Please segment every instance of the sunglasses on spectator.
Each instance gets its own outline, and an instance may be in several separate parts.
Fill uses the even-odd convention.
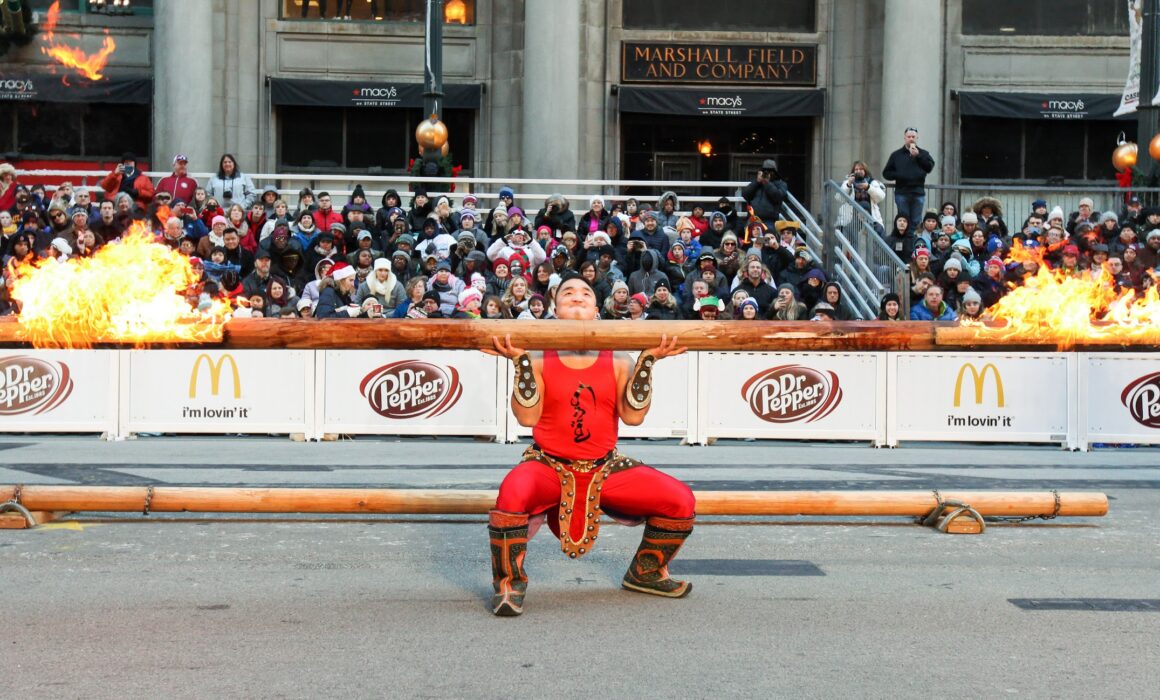
[[[52,213],[52,218],[66,218],[66,214],[63,212],[57,211]]]

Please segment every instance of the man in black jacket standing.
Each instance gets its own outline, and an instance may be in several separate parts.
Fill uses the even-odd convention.
[[[776,159],[766,159],[752,181],[742,188],[741,193],[743,197],[752,209],[754,215],[766,222],[774,222],[780,219],[780,213],[788,194],[788,188],[786,183],[779,174]]]
[[[917,146],[918,130],[909,126],[904,132],[905,144],[891,154],[883,170],[883,178],[894,181],[896,212],[907,216],[909,222],[922,221],[925,201],[925,178],[933,169],[935,161],[929,152]]]

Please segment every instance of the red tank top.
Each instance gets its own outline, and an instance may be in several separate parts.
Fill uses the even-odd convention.
[[[617,443],[619,419],[617,413],[617,385],[612,351],[601,351],[595,363],[584,369],[572,369],[563,364],[556,351],[544,351],[543,363],[544,406],[539,420],[533,430],[533,437],[540,448],[549,454],[568,459],[597,459],[609,453]]]

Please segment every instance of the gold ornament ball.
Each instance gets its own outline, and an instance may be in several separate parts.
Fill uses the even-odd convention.
[[[1160,161],[1160,133],[1157,133],[1152,139],[1149,144],[1149,153],[1154,160]]]
[[[444,157],[448,156],[450,152],[450,146],[449,141],[445,141],[441,148],[441,156]]]
[[[1135,167],[1137,162],[1138,148],[1137,144],[1132,142],[1123,142],[1114,149],[1112,156],[1112,164],[1118,171],[1122,172],[1129,168]]]
[[[437,150],[442,148],[448,141],[448,130],[445,124],[433,116],[430,118],[422,121],[416,129],[415,136],[417,142],[420,148],[431,150]]]

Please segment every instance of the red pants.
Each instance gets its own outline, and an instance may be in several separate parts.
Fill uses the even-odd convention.
[[[652,516],[681,519],[694,517],[695,511],[695,498],[691,489],[682,482],[651,467],[642,465],[609,475],[602,486],[600,506],[611,514],[643,519]],[[560,480],[552,468],[539,462],[529,461],[518,465],[508,474],[500,485],[496,509],[513,513],[548,514],[547,522],[555,534],[559,537],[559,519],[554,512],[560,504]]]

